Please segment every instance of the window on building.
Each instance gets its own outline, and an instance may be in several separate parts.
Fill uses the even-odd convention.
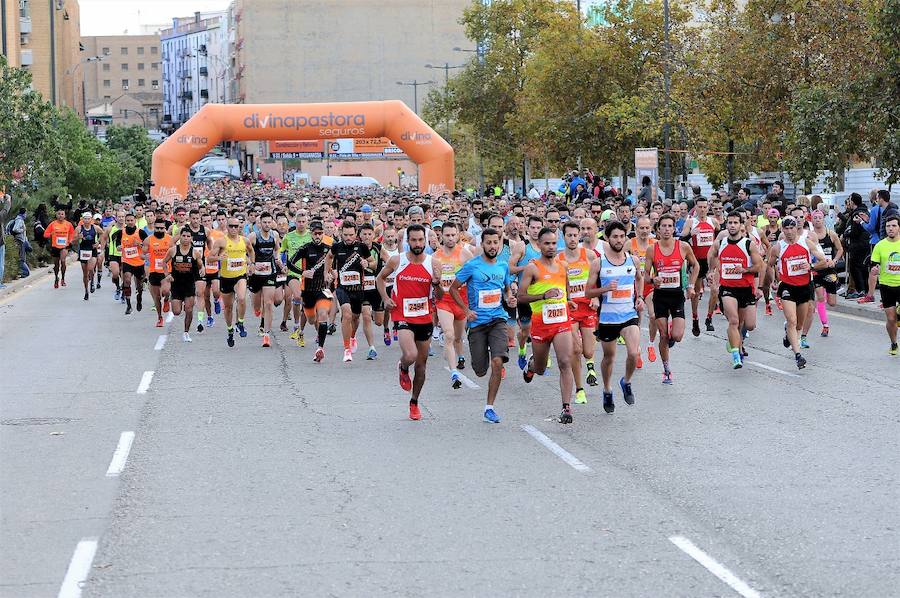
[[[144,55],[145,51],[145,48],[143,47],[138,47],[137,50],[137,54],[140,55]]]
[[[128,71],[128,63],[122,63],[121,66],[121,70],[124,71]]]
[[[102,49],[102,55],[107,56],[111,53],[110,49],[109,47],[105,47],[103,48]]]
[[[129,80],[127,79],[123,79],[122,82],[122,87],[123,89],[127,89],[129,86]]]
[[[112,87],[111,86],[111,81],[109,80],[103,80],[103,87],[106,88]]]
[[[19,0],[19,9],[21,18],[30,18],[29,0]]]
[[[151,83],[154,88],[158,88],[159,86],[159,80],[152,80],[152,82]]]
[[[111,96],[109,95],[105,95],[104,94],[103,99],[107,101],[111,99]]]
[[[123,55],[128,55],[128,48],[126,47],[121,47],[120,50],[120,54]]]
[[[155,55],[158,54],[158,49],[156,46],[152,46],[151,49],[151,55]]]
[[[155,62],[151,64],[151,70],[153,70],[155,71],[159,69],[159,63],[157,62]]]
[[[145,79],[138,79],[138,87],[145,87]]]
[[[141,71],[145,70],[145,63],[138,63],[137,67],[139,71]]]
[[[109,72],[110,70],[110,64],[106,63],[105,62],[102,66],[102,70],[105,72]]]

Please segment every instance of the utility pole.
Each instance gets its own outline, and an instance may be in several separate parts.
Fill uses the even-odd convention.
[[[449,76],[449,70],[454,69],[465,68],[465,65],[451,65],[447,62],[442,66],[437,66],[429,64],[425,64],[425,68],[434,69],[440,69],[444,70],[445,77],[444,92],[445,110],[449,98],[448,94]],[[446,139],[449,144],[450,142],[450,123],[449,114],[446,114],[445,119]]]
[[[670,33],[670,9],[669,0],[663,0],[664,20],[664,56],[663,60],[664,72],[664,101],[666,113],[664,127],[664,190],[666,198],[670,199],[674,199],[674,186],[671,175],[670,130],[671,126],[669,117],[670,105],[670,88],[671,84],[670,61],[671,54]]]
[[[412,82],[407,82],[397,81],[396,84],[403,86],[409,86],[413,87],[414,93],[414,111],[418,116],[418,109],[417,90],[419,86],[434,84],[436,81],[431,80],[424,82],[420,82],[414,79]]]

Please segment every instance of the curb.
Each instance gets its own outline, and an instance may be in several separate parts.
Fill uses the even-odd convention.
[[[20,278],[6,283],[4,288],[0,290],[0,299],[5,299],[31,286],[40,282],[45,278],[48,278],[53,275],[53,265],[50,265],[32,269],[31,274],[25,278]],[[76,260],[70,257],[67,261],[67,267],[71,266]]]
[[[876,298],[876,303],[872,304],[860,305],[844,300],[839,299],[837,306],[829,306],[828,310],[848,315],[852,315],[869,319],[881,321],[884,317],[883,311],[877,308],[878,302]]]

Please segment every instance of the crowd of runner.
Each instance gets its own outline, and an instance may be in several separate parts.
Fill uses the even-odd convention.
[[[614,412],[616,391],[631,406],[635,399],[630,380],[645,359],[662,362],[662,384],[674,384],[672,353],[690,325],[691,335],[714,330],[713,314],[722,313],[727,324],[727,349],[731,368],[742,369],[747,353],[744,342],[757,323],[757,303],[762,300],[767,317],[780,309],[784,318],[783,347],[790,350],[799,369],[806,367],[807,336],[818,318],[821,337],[829,336],[828,307],[836,304],[843,244],[820,210],[793,203],[754,211],[720,196],[697,197],[689,204],[665,203],[649,195],[628,200],[615,192],[587,193],[573,185],[572,193],[518,199],[502,196],[473,199],[457,193],[433,197],[398,191],[368,192],[219,183],[195,186],[187,199],[174,205],[132,200],[107,206],[102,212],[85,211],[73,225],[62,208],[43,230],[54,260],[54,287],[66,286],[67,251],[76,251],[86,302],[102,284],[104,267],[127,316],[145,310],[144,292],[149,291],[157,327],[163,327],[166,312],[183,317],[183,341],[192,342],[191,333],[209,334],[223,318],[228,348],[255,326],[263,348],[271,346],[273,333],[279,331],[304,348],[309,333],[316,363],[324,362],[327,336],[339,333],[343,341],[342,362],[351,363],[362,341],[366,360],[378,359],[377,344],[399,344],[398,381],[410,393],[409,418],[420,419],[419,401],[434,340],[442,347],[452,389],[459,389],[466,360],[463,339],[468,338],[468,364],[478,377],[489,376],[484,420],[500,422],[494,405],[512,351],[526,384],[554,363],[559,373],[560,423],[572,423],[572,403],[587,403],[585,387],[601,385],[604,411]],[[872,248],[892,355],[897,355],[897,316],[900,299],[900,215],[883,217],[883,236]],[[614,359],[620,345],[628,353],[614,391]],[[598,378],[594,356],[598,342],[601,350]],[[646,321],[650,337],[643,342],[642,321]],[[249,301],[254,318],[247,322]]]

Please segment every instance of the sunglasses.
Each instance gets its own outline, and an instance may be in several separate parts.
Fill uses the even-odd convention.
[[[548,219],[547,222],[550,223],[560,223],[560,220],[558,219]]]
[[[228,228],[239,228],[240,225],[238,224],[228,224]]]

